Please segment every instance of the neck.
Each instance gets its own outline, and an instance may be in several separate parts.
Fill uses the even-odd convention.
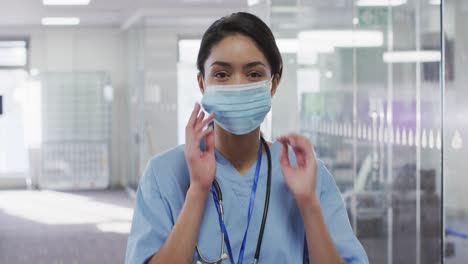
[[[260,138],[260,128],[255,129],[255,130],[244,135],[238,135],[232,134],[226,131],[215,123],[215,147],[226,159],[230,161],[233,166],[239,171],[241,175],[244,175],[253,163],[255,163],[257,159],[258,150],[261,143]]]

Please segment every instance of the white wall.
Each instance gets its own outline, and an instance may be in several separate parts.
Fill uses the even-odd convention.
[[[114,96],[112,116],[111,169],[111,185],[123,183],[126,176],[128,156],[126,152],[127,132],[127,104],[125,88],[125,79],[123,73],[123,55],[122,32],[119,27],[104,26],[100,27],[16,27],[0,28],[0,36],[7,37],[30,37],[30,68],[36,68],[43,72],[52,71],[103,71],[110,75],[112,85],[114,89]]]

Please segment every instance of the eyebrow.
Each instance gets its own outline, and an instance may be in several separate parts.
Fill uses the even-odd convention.
[[[220,61],[217,61],[213,62],[210,66],[218,65],[219,66],[230,68],[232,67],[232,64],[225,62]]]
[[[265,66],[264,63],[263,63],[259,61],[254,61],[256,62],[252,62],[247,64],[242,68],[247,69],[252,68],[259,65]]]
[[[247,69],[252,68],[259,65],[265,66],[265,64],[259,61],[256,61],[248,63],[242,67],[245,69]],[[211,66],[212,66],[216,65],[228,68],[232,68],[232,64],[227,62],[220,61],[216,61],[211,64]]]

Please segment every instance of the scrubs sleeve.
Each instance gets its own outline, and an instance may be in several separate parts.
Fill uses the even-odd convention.
[[[167,201],[161,193],[157,180],[156,172],[164,174],[164,170],[156,169],[156,163],[154,159],[147,164],[147,166],[144,174],[139,183],[136,195],[136,202],[133,217],[131,230],[128,238],[125,264],[142,264],[147,262],[161,247],[170,233],[173,226],[173,220],[170,208]],[[165,166],[158,166],[162,168]]]
[[[321,182],[320,201],[323,215],[329,232],[340,255],[344,258],[345,262],[354,264],[369,263],[366,253],[364,249],[356,237],[350,224],[345,205],[342,197],[334,179],[326,168],[322,161],[319,161],[318,168],[318,177],[322,179],[317,182]]]

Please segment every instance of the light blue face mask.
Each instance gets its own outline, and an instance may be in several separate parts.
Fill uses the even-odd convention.
[[[238,85],[217,85],[207,86],[204,93],[201,104],[206,112],[215,114],[215,122],[221,127],[232,134],[241,135],[246,134],[256,129],[260,125],[271,108],[271,97],[270,80],[253,83]]]

